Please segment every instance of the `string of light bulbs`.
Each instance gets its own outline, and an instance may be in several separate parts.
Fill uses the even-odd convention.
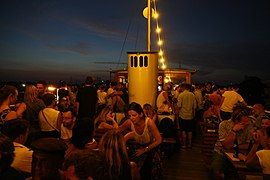
[[[154,9],[154,13],[153,17],[156,21],[156,31],[155,31],[157,34],[157,43],[159,50],[158,54],[159,56],[159,61],[161,69],[166,69],[167,67],[165,59],[164,46],[164,42],[161,37],[161,34],[162,30],[160,26],[159,25],[158,18],[159,20],[159,14],[157,10],[156,1],[157,0],[153,0]]]

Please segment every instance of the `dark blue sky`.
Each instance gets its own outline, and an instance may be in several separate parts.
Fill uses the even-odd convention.
[[[3,0],[0,7],[0,80],[55,80],[66,79],[81,80],[87,75],[98,77],[109,76],[109,69],[123,68],[125,65],[105,64],[98,64],[94,62],[126,62],[127,56],[126,51],[146,51],[146,19],[142,18],[141,12],[146,5],[147,0],[115,0],[111,1],[83,0]],[[183,68],[195,69],[199,70],[193,78],[198,81],[207,81],[230,82],[243,80],[245,75],[250,76],[257,76],[264,80],[270,80],[270,73],[268,69],[270,64],[270,3],[265,0],[218,0],[158,0],[157,5],[160,16],[159,23],[164,30],[161,35],[165,42],[165,50],[170,68],[177,67],[181,64]],[[121,51],[128,28],[129,29],[122,55]],[[155,35],[153,35],[153,44],[155,41]],[[157,50],[154,45],[152,50]]]

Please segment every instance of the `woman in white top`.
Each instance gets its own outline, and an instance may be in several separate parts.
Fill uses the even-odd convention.
[[[144,112],[142,108],[138,103],[132,102],[129,106],[128,110],[129,120],[126,121],[122,124],[121,129],[122,130],[129,128],[132,130],[124,136],[126,141],[130,139],[134,139],[136,142],[143,146],[143,147],[137,150],[135,154],[136,158],[137,157],[149,151],[158,146],[161,142],[161,136],[153,120],[145,116]]]
[[[160,168],[162,163],[161,162],[160,153],[156,147],[161,143],[162,139],[158,129],[155,124],[153,120],[145,116],[144,112],[140,104],[133,102],[128,106],[128,111],[129,119],[122,124],[120,128],[123,131],[128,130],[126,129],[132,130],[124,136],[126,142],[127,141],[132,138],[136,143],[134,148],[131,147],[130,150],[136,149],[134,153],[132,152],[128,154],[131,154],[131,160],[134,160],[138,166],[140,170],[141,177],[143,176],[148,179],[160,178],[162,170]],[[149,168],[142,168],[147,167]]]

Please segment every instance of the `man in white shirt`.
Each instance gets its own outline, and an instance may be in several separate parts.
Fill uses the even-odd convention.
[[[98,100],[97,109],[97,114],[99,114],[106,105],[107,101],[107,92],[105,92],[105,85],[104,84],[100,85],[100,86],[97,91]]]
[[[15,155],[14,160],[11,166],[14,168],[19,170],[30,175],[31,173],[31,169],[32,157],[33,151],[32,151],[23,145],[27,139],[29,127],[29,122],[23,119],[14,119],[5,122],[1,130],[3,134],[10,138],[13,142],[15,149]]]
[[[237,92],[239,88],[237,86],[233,86],[231,90],[225,91],[222,95],[220,111],[220,115],[222,120],[227,120],[231,118],[231,115],[233,111],[233,107],[239,102],[243,104],[243,105],[247,105],[246,103],[240,94]]]
[[[75,119],[76,119],[74,115],[74,112],[70,109],[67,110],[62,113],[63,123],[61,125],[61,139],[68,144],[69,144],[70,140],[72,136],[72,130],[75,123]]]
[[[111,82],[110,85],[109,89],[107,91],[107,105],[112,105],[112,99],[114,95],[115,91],[115,88],[117,84],[116,82]]]

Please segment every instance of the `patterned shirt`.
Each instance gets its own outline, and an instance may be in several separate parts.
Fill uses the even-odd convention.
[[[222,154],[222,150],[223,148],[221,142],[226,140],[226,139],[229,135],[229,134],[232,130],[235,124],[231,119],[223,121],[222,121],[219,126],[219,138],[216,143],[214,149],[214,151],[219,152],[217,153]],[[252,138],[252,134],[251,133],[253,129],[253,127],[251,123],[250,123],[244,130],[238,131],[236,135],[237,135],[238,145],[249,143]]]

